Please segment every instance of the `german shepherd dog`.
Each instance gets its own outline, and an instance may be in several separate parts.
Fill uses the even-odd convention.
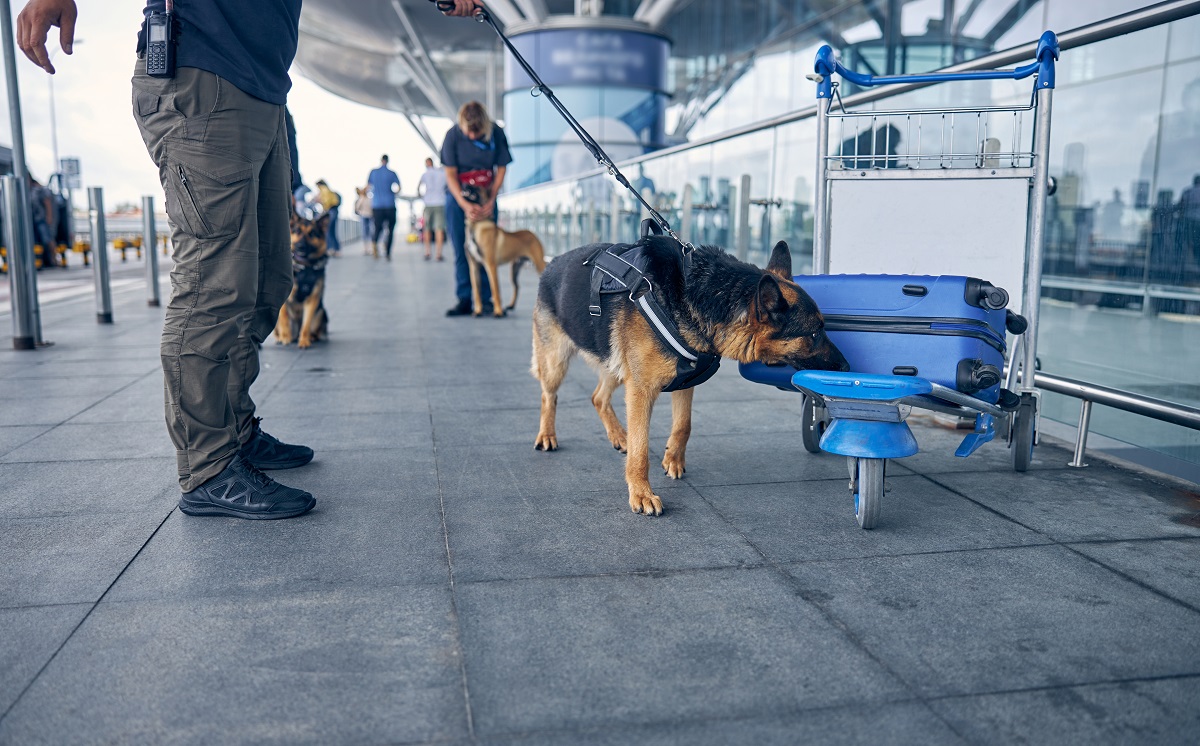
[[[506,316],[506,311],[515,308],[518,295],[518,275],[521,265],[530,260],[539,274],[543,272],[546,266],[542,244],[535,234],[527,230],[509,232],[500,228],[491,220],[469,222],[467,244],[473,299],[473,315],[479,317],[483,312],[481,298],[479,265],[483,266],[492,291],[493,315],[497,317]],[[501,305],[498,274],[499,265],[512,262],[511,277],[513,285],[512,301],[506,308]]]
[[[554,258],[542,276],[534,310],[532,374],[541,382],[541,414],[535,449],[549,451],[559,448],[555,427],[557,392],[577,351],[600,377],[591,398],[614,448],[628,454],[625,473],[632,512],[659,515],[663,505],[648,481],[649,420],[656,397],[677,376],[676,357],[660,340],[625,294],[602,295],[600,322],[589,316],[591,269],[584,261],[610,244],[591,244]],[[683,339],[695,350],[745,362],[787,363],[799,368],[847,371],[850,365],[825,334],[823,318],[811,297],[792,281],[791,258],[787,244],[781,241],[774,247],[766,271],[737,260],[718,247],[702,246],[694,250],[687,276],[679,243],[663,236],[649,236],[639,241],[649,262],[646,272],[655,300],[672,316]],[[685,471],[685,450],[691,430],[692,388],[672,391],[672,425],[662,465],[668,477],[679,479]],[[624,383],[628,432],[619,421],[611,404],[614,390]]]
[[[315,220],[308,220],[292,212],[291,227],[293,265],[293,287],[280,312],[274,332],[277,343],[287,345],[298,337],[298,347],[304,349],[327,335],[328,316],[323,305],[323,295],[327,257],[326,233],[330,222],[330,213],[325,213]]]

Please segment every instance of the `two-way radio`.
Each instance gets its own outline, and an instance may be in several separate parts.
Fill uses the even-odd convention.
[[[163,78],[174,78],[176,66],[175,43],[175,17],[173,11],[173,0],[166,0],[164,12],[153,12],[146,18],[146,74],[152,77]]]

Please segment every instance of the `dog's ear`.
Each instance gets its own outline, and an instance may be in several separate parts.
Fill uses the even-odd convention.
[[[760,322],[765,322],[773,315],[785,312],[789,307],[776,278],[771,272],[762,274],[757,287],[754,302],[755,319]]]
[[[783,241],[779,241],[775,246],[772,252],[766,271],[785,280],[792,280],[792,264],[790,252],[788,245]]]

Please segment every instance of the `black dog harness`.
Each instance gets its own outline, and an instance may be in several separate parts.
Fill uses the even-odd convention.
[[[668,351],[676,356],[676,376],[662,391],[667,392],[691,388],[704,382],[718,371],[721,356],[692,349],[683,339],[671,315],[655,299],[651,282],[645,273],[648,258],[644,252],[644,245],[640,244],[615,244],[592,254],[585,262],[592,270],[589,312],[596,327],[600,326],[602,295],[620,293],[625,294],[645,319]],[[691,262],[690,254],[684,252],[684,277]]]

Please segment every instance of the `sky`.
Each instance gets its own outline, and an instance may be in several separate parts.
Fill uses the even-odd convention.
[[[153,195],[161,211],[162,190],[131,113],[131,77],[135,60],[136,36],[145,0],[77,0],[79,11],[74,52],[70,57],[58,51],[57,28],[50,35],[56,74],[51,77],[16,51],[27,160],[33,176],[43,182],[53,167],[50,101],[53,86],[59,156],[80,158],[83,186],[104,186],[105,204],[110,209],[122,202],[140,203],[141,195]],[[293,67],[289,107],[296,124],[301,174],[309,186],[322,177],[351,205],[355,186],[363,184],[369,171],[379,164],[379,155],[387,153],[406,194],[412,194],[430,151],[401,115],[343,100],[304,78]],[[0,145],[12,145],[8,91],[0,103]],[[448,120],[431,118],[426,121],[435,138],[451,126]],[[14,21],[26,0],[10,0]],[[76,193],[77,208],[87,200]]]

